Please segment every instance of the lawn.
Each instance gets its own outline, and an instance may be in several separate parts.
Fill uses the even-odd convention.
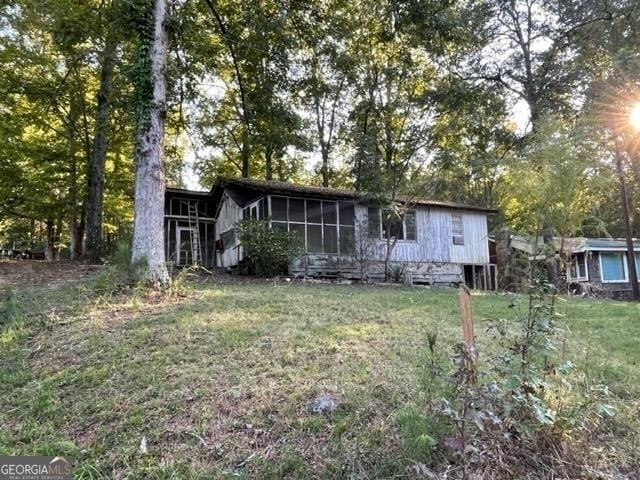
[[[448,353],[461,334],[456,291],[448,289],[393,288],[272,282],[229,282],[199,279],[175,295],[154,296],[145,293],[103,294],[95,272],[80,278],[72,276],[18,289],[18,303],[25,320],[4,327],[0,339],[0,454],[65,454],[77,460],[76,478],[408,478],[415,464],[431,461],[431,451],[414,442],[422,433],[432,435],[429,419],[422,416],[428,332],[438,332],[437,348]],[[560,355],[577,363],[576,381],[583,385],[607,384],[618,414],[602,434],[608,439],[602,456],[614,463],[637,466],[640,353],[640,308],[634,304],[588,299],[566,299],[561,302],[563,339]],[[511,295],[477,293],[472,298],[481,360],[493,347],[485,330],[492,319],[512,317],[511,303],[525,300]],[[329,415],[310,415],[306,410],[307,403],[322,393],[336,397],[339,407]]]

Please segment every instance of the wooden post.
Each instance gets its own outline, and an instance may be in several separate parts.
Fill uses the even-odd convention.
[[[475,368],[475,363],[477,358],[474,337],[473,315],[471,308],[471,299],[469,289],[463,285],[459,289],[459,298],[462,326],[462,330],[467,356],[467,362],[468,378],[471,383],[475,384],[477,380]]]

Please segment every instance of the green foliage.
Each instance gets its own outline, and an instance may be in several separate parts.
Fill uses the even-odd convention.
[[[406,266],[404,263],[394,263],[389,266],[389,270],[387,276],[397,283],[402,282],[405,274]]]
[[[570,473],[563,465],[564,455],[573,456],[580,454],[572,451],[585,433],[594,431],[603,420],[615,414],[615,410],[606,400],[606,389],[576,386],[571,376],[576,365],[562,357],[556,345],[558,334],[557,292],[553,286],[535,279],[525,302],[512,300],[509,308],[514,317],[492,322],[488,327],[494,349],[486,364],[479,364],[476,353],[470,352],[464,343],[456,344],[452,358],[453,371],[446,367],[436,351],[436,334],[427,333],[429,361],[424,365],[429,380],[423,383],[424,390],[430,400],[431,432],[437,431],[447,447],[461,467],[463,479],[481,464],[483,470],[502,475],[505,458],[509,459],[509,476],[535,472],[545,476],[549,471]],[[421,416],[409,408],[408,418],[402,417],[404,425],[415,425]],[[547,447],[564,441],[564,453]],[[412,432],[417,443],[425,434],[414,428]]]
[[[274,228],[270,228],[269,223],[263,220],[246,219],[237,224],[237,234],[246,253],[251,267],[257,276],[273,276],[287,273],[291,260],[302,252],[301,239],[293,232],[287,232]]]

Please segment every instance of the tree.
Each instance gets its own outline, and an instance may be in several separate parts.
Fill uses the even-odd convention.
[[[111,101],[114,67],[115,66],[118,43],[113,31],[109,31],[105,37],[103,50],[101,54],[101,63],[100,86],[98,91],[95,124],[95,131],[88,169],[87,188],[86,233],[85,254],[89,260],[95,262],[99,262],[103,249],[102,241],[103,231],[103,211],[105,176],[105,166],[109,137],[109,119],[111,112]]]
[[[167,28],[167,18],[168,0],[154,0],[153,4],[143,4],[140,9],[140,35],[138,55],[138,77],[136,87],[138,110],[135,156],[136,164],[132,263],[144,262],[146,266],[146,278],[152,286],[165,287],[170,281],[165,262],[164,247],[164,236],[158,233],[164,231],[164,204],[165,182],[163,157],[166,109],[166,68],[168,39]]]

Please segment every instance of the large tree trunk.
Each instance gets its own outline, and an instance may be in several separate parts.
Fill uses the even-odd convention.
[[[116,56],[117,44],[113,35],[107,35],[102,60],[100,88],[97,97],[97,105],[95,134],[88,172],[87,186],[86,231],[85,253],[88,260],[94,263],[98,263],[102,254],[102,228],[105,175],[105,164],[108,145],[108,125],[110,113],[110,99],[113,73]]]
[[[165,120],[166,114],[166,79],[167,35],[165,23],[168,0],[155,0],[153,13],[154,33],[150,53],[150,76],[153,92],[149,107],[144,106],[139,113],[135,153],[136,157],[136,170],[132,262],[146,262],[147,271],[146,278],[154,287],[165,287],[170,281],[165,262],[164,241],[164,205],[165,183],[163,157]]]

